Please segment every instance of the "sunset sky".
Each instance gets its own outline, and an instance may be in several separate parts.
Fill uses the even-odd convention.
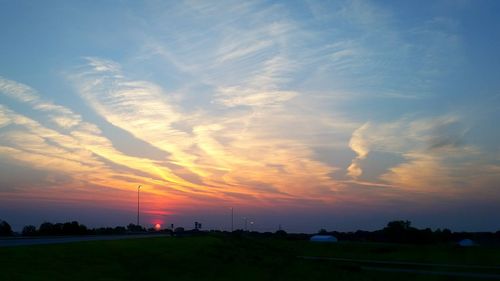
[[[18,230],[27,224],[76,220],[91,227],[123,225],[136,221],[137,185],[141,185],[141,224],[148,226],[158,223],[192,228],[197,220],[206,228],[230,229],[230,209],[234,207],[236,228],[242,228],[245,216],[255,230],[274,231],[280,226],[288,231],[379,229],[392,219],[410,219],[416,227],[446,227],[454,230],[495,231],[500,229],[500,1],[486,1],[90,1],[26,1],[0,0],[0,216]]]

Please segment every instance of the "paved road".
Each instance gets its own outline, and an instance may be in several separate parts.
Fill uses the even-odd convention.
[[[483,272],[481,271],[486,270],[500,271],[500,266],[467,265],[451,264],[429,263],[398,261],[388,261],[374,260],[358,259],[336,258],[325,257],[303,256],[297,256],[300,258],[310,260],[327,260],[335,262],[345,262],[358,264],[360,269],[364,270],[373,271],[393,272],[406,273],[429,275],[437,275],[453,277],[465,277],[481,279],[493,279],[500,280],[500,273]],[[436,268],[442,268],[474,270],[473,272],[436,270]],[[420,267],[426,267],[430,269],[424,269]],[[397,267],[389,267],[391,266],[399,266]]]
[[[498,274],[483,273],[471,272],[461,272],[445,271],[427,270],[411,269],[393,268],[375,267],[361,266],[362,271],[363,270],[380,271],[385,272],[408,273],[416,274],[431,275],[437,275],[453,277],[463,277],[481,279],[496,279],[496,280],[500,279],[500,275]]]
[[[16,238],[6,238],[0,239],[0,247],[7,247],[22,246],[33,245],[52,244],[71,243],[85,241],[117,240],[128,239],[148,238],[159,237],[165,237],[170,236],[165,234],[132,234],[128,235],[106,235],[84,236],[57,237],[52,237]]]
[[[297,256],[300,258],[312,260],[326,260],[344,262],[350,262],[368,264],[396,265],[409,266],[416,266],[439,267],[445,267],[473,269],[487,269],[500,270],[500,266],[471,265],[463,264],[455,264],[433,263],[414,262],[402,261],[394,261],[380,260],[358,259],[341,258],[327,257],[303,256]]]

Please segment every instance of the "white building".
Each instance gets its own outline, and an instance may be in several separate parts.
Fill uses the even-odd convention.
[[[335,237],[331,235],[315,235],[310,238],[311,243],[312,242],[321,242],[330,243],[334,243],[338,242],[338,239]]]
[[[473,240],[469,239],[464,239],[458,242],[459,247],[460,246],[463,247],[468,247],[475,246],[476,244]]]

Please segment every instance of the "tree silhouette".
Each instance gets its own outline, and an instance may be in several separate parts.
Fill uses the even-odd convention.
[[[275,236],[278,237],[283,238],[287,236],[287,232],[283,230],[279,229],[281,230],[277,230],[275,233]]]
[[[382,231],[387,239],[391,242],[406,243],[417,243],[424,242],[420,233],[418,229],[411,227],[411,222],[407,220],[405,221],[399,220],[397,221],[390,221],[387,225]]]
[[[407,220],[406,221],[400,220],[396,221],[392,221],[388,223],[386,229],[392,230],[401,231],[407,230],[411,228],[411,222]]]
[[[41,224],[39,228],[39,234],[42,235],[54,235],[55,233],[54,228],[54,224],[53,224],[49,222],[45,222]]]
[[[37,231],[35,226],[31,225],[27,225],[26,227],[25,225],[22,231],[22,235],[25,236],[33,236],[37,234]]]
[[[11,227],[6,221],[0,220],[0,236],[8,236],[12,235],[12,231]]]
[[[127,230],[130,232],[144,232],[147,230],[140,225],[130,224],[127,226]]]

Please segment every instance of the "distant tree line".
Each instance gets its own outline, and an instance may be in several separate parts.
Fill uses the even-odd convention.
[[[463,239],[470,239],[487,244],[493,243],[496,244],[500,244],[500,231],[494,232],[453,232],[448,229],[437,229],[433,231],[429,228],[419,229],[411,226],[411,222],[409,221],[398,220],[389,222],[383,229],[374,231],[364,231],[360,230],[353,232],[344,232],[320,230],[317,234],[334,235],[337,239],[347,241],[360,241],[373,242],[394,243],[427,244],[438,243],[457,242]]]
[[[323,235],[330,235],[334,236],[340,241],[351,241],[368,242],[391,243],[423,244],[456,243],[464,239],[470,239],[481,245],[500,245],[500,231],[494,232],[453,232],[448,229],[441,229],[431,230],[430,228],[420,229],[411,226],[411,222],[404,220],[390,221],[383,229],[372,231],[365,231],[361,230],[350,232],[328,231],[324,229],[319,230],[316,234]],[[238,237],[246,236],[264,238],[274,238],[292,240],[308,240],[312,234],[302,233],[288,233],[283,230],[279,230],[275,232],[266,232],[246,231],[239,229],[231,233],[222,231],[209,231],[212,232],[226,234]]]
[[[448,229],[443,229],[431,230],[430,228],[418,229],[412,226],[410,221],[399,220],[390,222],[383,229],[372,231],[366,231],[360,230],[353,232],[328,231],[322,228],[317,234],[326,235],[332,235],[341,241],[358,241],[371,242],[394,243],[424,244],[457,242],[463,239],[471,239],[481,244],[496,244],[500,245],[500,231],[494,232],[453,232]],[[44,222],[38,227],[31,225],[25,226],[22,231],[22,236],[75,235],[102,235],[157,232],[179,236],[202,235],[211,234],[230,235],[234,237],[240,237],[247,236],[263,238],[273,238],[295,240],[307,240],[312,235],[304,233],[295,233],[291,234],[281,230],[274,232],[267,232],[247,231],[239,229],[232,232],[213,230],[201,231],[201,223],[195,222],[194,229],[188,231],[182,227],[176,227],[172,224],[170,229],[164,229],[160,230],[152,228],[147,229],[140,225],[130,224],[126,226],[106,227],[94,228],[90,229],[76,221],[71,222],[57,223]],[[0,220],[0,236],[8,236],[13,235],[12,227],[5,221]]]
[[[23,236],[34,236],[38,235],[42,236],[49,235],[95,235],[120,234],[146,232],[146,229],[140,225],[130,224],[128,226],[104,227],[89,229],[84,224],[80,224],[76,221],[72,221],[74,222],[58,223],[54,224],[49,222],[45,222],[40,225],[38,229],[34,225],[29,225],[24,227],[22,233]]]
[[[83,224],[81,224],[76,221],[60,223],[43,222],[39,227],[32,225],[25,225],[20,234],[23,236],[50,236],[73,235],[109,235],[124,234],[145,233],[149,232],[174,234],[183,235],[187,235],[193,233],[201,233],[201,223],[195,221],[195,228],[192,230],[186,230],[182,227],[177,227],[174,229],[157,229],[153,227],[147,228],[140,225],[130,224],[126,226],[88,228]],[[6,221],[0,220],[0,236],[10,236],[14,234],[10,225]]]
[[[43,222],[38,228],[33,225],[27,225],[23,227],[21,234],[24,236],[50,236],[73,235],[95,235],[116,234],[137,233],[141,233],[149,231],[156,231],[155,229],[151,228],[147,230],[140,225],[130,224],[126,226],[106,227],[88,229],[84,224],[81,224],[76,221],[71,222],[59,223]],[[10,225],[6,221],[0,220],[0,236],[10,236],[14,234]]]

